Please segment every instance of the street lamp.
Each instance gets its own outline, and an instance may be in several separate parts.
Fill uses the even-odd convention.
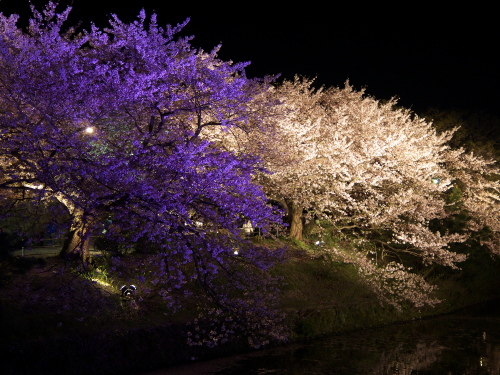
[[[85,133],[90,134],[94,133],[94,128],[91,126],[89,126],[85,128]]]

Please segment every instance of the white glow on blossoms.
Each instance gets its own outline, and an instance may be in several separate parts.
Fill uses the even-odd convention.
[[[41,184],[35,184],[25,183],[23,186],[27,188],[40,190],[44,188],[45,187]]]

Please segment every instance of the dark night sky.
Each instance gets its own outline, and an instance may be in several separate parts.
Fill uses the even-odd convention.
[[[227,60],[253,62],[247,70],[249,76],[260,76],[281,73],[283,77],[290,78],[297,74],[316,78],[319,84],[341,86],[348,79],[357,88],[366,87],[368,93],[380,99],[398,96],[402,105],[418,110],[429,106],[482,110],[500,115],[499,95],[500,73],[498,67],[499,39],[500,33],[493,9],[468,7],[439,10],[435,7],[411,9],[411,3],[405,3],[404,8],[376,4],[369,7],[358,2],[352,5],[339,5],[334,2],[304,2],[298,7],[278,7],[269,2],[260,8],[255,2],[233,3],[229,6],[207,2],[202,5],[189,1],[141,0],[126,6],[124,0],[73,0],[73,20],[94,20],[103,27],[108,14],[115,13],[125,20],[132,20],[143,6],[148,12],[156,11],[161,24],[176,24],[191,16],[191,21],[181,35],[195,35],[192,45],[208,50],[222,41],[220,57]],[[0,0],[0,12],[27,14],[27,0]],[[61,0],[61,4],[69,4],[71,0]],[[36,5],[46,2],[33,0]],[[330,8],[318,4],[330,4]]]

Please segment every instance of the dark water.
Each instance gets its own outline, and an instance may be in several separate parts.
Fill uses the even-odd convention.
[[[448,375],[465,374],[500,374],[500,304],[499,301],[458,313],[427,320],[381,328],[361,331],[304,344],[274,349],[202,363],[168,369],[152,373],[156,375],[167,374],[171,375],[196,374],[241,375],[281,374],[304,375],[327,374],[354,374],[411,375],[444,374]]]

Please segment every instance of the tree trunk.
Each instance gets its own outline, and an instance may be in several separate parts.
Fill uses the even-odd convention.
[[[302,218],[303,214],[303,207],[299,206],[292,201],[287,201],[288,210],[288,214],[290,217],[290,238],[302,241],[303,237],[303,222]]]
[[[89,250],[90,232],[91,223],[93,221],[91,216],[86,214],[81,210],[74,213],[72,224],[68,235],[64,243],[60,253],[61,258],[70,255],[74,255],[78,257],[86,264],[90,263],[91,259]]]

